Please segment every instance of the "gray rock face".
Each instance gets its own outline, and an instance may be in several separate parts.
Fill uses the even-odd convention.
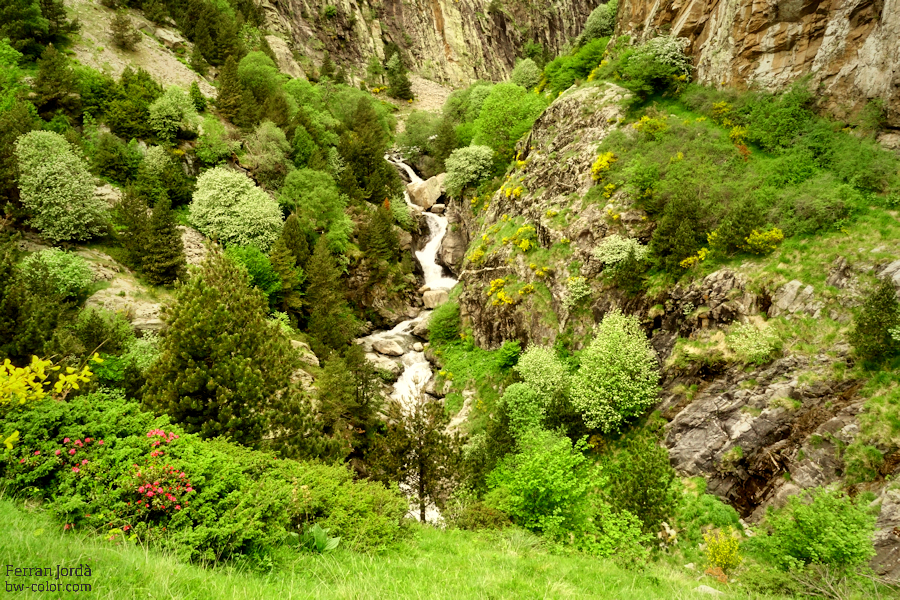
[[[443,214],[446,208],[446,205],[441,203],[437,203],[439,204],[434,204],[431,208],[431,212],[437,214]]]
[[[433,309],[449,300],[449,295],[447,291],[443,290],[434,290],[432,291],[426,291],[423,295],[423,302],[426,309]]]
[[[309,365],[319,367],[320,363],[319,360],[313,352],[308,344],[297,340],[291,340],[292,347],[297,351],[301,361],[302,361]]]
[[[770,317],[803,313],[819,317],[823,304],[814,300],[814,288],[797,280],[792,280],[778,289],[772,299],[773,303],[768,312]]]
[[[439,174],[424,181],[407,184],[407,191],[409,194],[411,202],[425,210],[431,209],[442,195],[444,180],[447,174]]]
[[[880,503],[881,509],[879,517],[876,523],[876,533],[873,540],[876,554],[872,562],[874,570],[880,575],[895,581],[900,580],[900,489],[893,489],[885,488],[875,502]]]
[[[196,230],[190,227],[182,226],[176,226],[181,233],[181,237],[186,264],[191,265],[199,265],[205,258],[208,252],[207,241],[205,237]]]
[[[269,35],[265,37],[275,56],[276,62],[280,71],[289,75],[295,78],[305,79],[306,76],[302,68],[296,61],[290,48],[286,42],[278,36]]]
[[[390,340],[378,340],[373,342],[373,349],[380,354],[388,356],[397,357],[402,356],[404,352],[403,348],[396,341]]]
[[[461,228],[450,226],[447,231],[438,252],[438,263],[450,270],[455,276],[459,275],[467,246],[467,241],[464,233]]]

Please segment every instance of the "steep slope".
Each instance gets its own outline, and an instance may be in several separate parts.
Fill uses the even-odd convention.
[[[870,100],[879,99],[884,102],[889,126],[900,129],[900,3],[895,0],[841,0],[834,2],[803,0],[757,2],[749,0],[688,0],[666,3],[643,0],[623,0],[620,5],[618,30],[643,40],[661,31],[690,39],[687,52],[695,58],[696,79],[707,84],[742,87],[759,86],[772,90],[782,88],[809,73],[825,98],[825,107],[842,117],[860,110]]]
[[[449,84],[463,84],[479,79],[504,79],[527,42],[538,42],[555,55],[571,37],[579,34],[586,18],[599,0],[560,0],[549,2],[507,0],[263,0],[261,5],[266,15],[267,26],[291,42],[294,51],[311,58],[318,66],[325,50],[346,67],[355,67],[356,76],[364,76],[367,62],[371,55],[383,60],[385,43],[392,42],[401,48],[410,69],[425,77]]]

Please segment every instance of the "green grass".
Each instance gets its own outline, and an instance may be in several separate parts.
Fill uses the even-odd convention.
[[[27,591],[16,595],[21,598],[71,597],[128,599],[133,598],[221,599],[274,598],[425,598],[609,598],[628,600],[696,598],[699,583],[727,590],[721,598],[749,597],[709,580],[698,582],[698,573],[656,562],[642,571],[622,569],[610,561],[579,555],[556,555],[545,550],[534,536],[515,529],[499,533],[482,533],[414,527],[410,539],[379,555],[364,555],[341,550],[322,556],[301,553],[265,574],[234,567],[206,568],[181,562],[172,556],[139,546],[116,544],[88,534],[63,534],[60,525],[41,514],[4,499],[0,504],[0,562],[17,566],[90,565],[92,575],[79,581],[92,584],[92,593],[57,595]],[[19,582],[38,583],[44,578],[22,578]]]

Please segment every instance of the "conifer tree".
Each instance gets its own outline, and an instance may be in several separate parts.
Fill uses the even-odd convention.
[[[267,318],[267,302],[262,292],[250,287],[247,274],[220,251],[212,251],[197,272],[176,292],[176,300],[166,313],[167,328],[160,344],[160,357],[147,373],[144,402],[155,411],[168,415],[190,432],[206,438],[226,436],[238,443],[253,447],[270,446],[293,456],[315,454],[316,430],[308,401],[291,381],[292,374],[299,368],[299,358],[278,325]]]
[[[269,257],[274,272],[280,277],[280,289],[272,294],[272,304],[284,313],[295,314],[303,308],[303,300],[300,288],[306,276],[302,269],[295,266],[295,259],[292,251],[288,248],[283,234],[276,242]]]
[[[406,70],[398,53],[394,53],[388,61],[386,65],[386,69],[388,81],[388,93],[391,97],[404,100],[410,100],[414,99],[411,83],[407,75]]]
[[[310,254],[309,246],[307,236],[303,231],[296,213],[291,213],[283,225],[281,236],[294,258],[294,266],[298,267],[302,270],[306,269],[307,264]]]
[[[240,107],[236,119],[233,121],[236,126],[246,130],[252,129],[259,120],[259,114],[262,107],[258,106],[256,101],[252,93],[249,89],[243,88]]]
[[[44,51],[38,61],[38,72],[33,84],[33,89],[36,95],[33,102],[43,116],[61,109],[70,114],[75,114],[80,106],[77,91],[76,77],[65,55],[59,52],[51,43]]]
[[[388,137],[378,121],[378,117],[368,98],[360,98],[351,119],[351,129],[342,136],[339,151],[346,164],[346,171],[341,180],[344,193],[358,198],[380,202],[386,197],[392,196],[399,184],[399,178],[395,170],[384,158],[388,145]],[[355,180],[358,190],[348,189],[348,184],[352,185]],[[352,173],[353,179],[349,180]]]
[[[172,283],[177,279],[185,264],[183,245],[171,208],[171,201],[164,191],[155,204],[147,229],[146,244],[143,254],[143,271],[152,285],[167,285]]]
[[[191,101],[195,109],[199,112],[203,112],[207,106],[207,101],[200,90],[196,81],[191,83],[189,91]]]
[[[311,309],[309,320],[309,332],[314,337],[313,350],[319,355],[326,355],[329,350],[342,350],[357,332],[357,323],[350,310],[344,294],[339,271],[329,248],[325,235],[319,237],[312,256],[309,260],[307,270],[308,281],[307,292],[308,305]]]
[[[334,78],[335,72],[335,66],[330,57],[329,53],[325,50],[322,64],[320,69],[319,76],[321,78]]]
[[[878,361],[897,355],[900,351],[900,303],[897,299],[896,291],[890,279],[885,279],[869,292],[858,315],[854,319],[854,324],[849,336],[849,341],[860,358],[871,361]]]
[[[420,521],[425,521],[428,502],[432,502],[440,506],[458,480],[461,461],[461,444],[458,436],[446,432],[449,420],[441,403],[421,397],[406,400],[408,407],[394,400],[389,407],[386,432],[376,437],[370,457],[373,476],[381,481],[406,483],[415,493],[419,505]]]
[[[190,58],[190,67],[202,77],[206,77],[208,70],[208,63],[204,58],[199,43],[195,43],[192,50]]]
[[[126,229],[118,234],[120,240],[126,251],[126,261],[131,268],[139,268],[142,263],[142,256],[147,244],[147,235],[149,224],[147,204],[141,195],[136,192],[134,188],[127,188],[117,207],[117,215],[119,223]]]
[[[360,235],[361,248],[365,251],[368,256],[378,261],[384,260],[390,262],[394,260],[399,250],[399,242],[396,234],[393,229],[391,213],[383,206],[379,206],[369,217],[368,221]]]
[[[221,114],[230,121],[234,122],[238,119],[241,112],[244,92],[239,79],[237,69],[237,63],[233,56],[229,56],[222,69],[219,79],[219,86],[216,104]]]
[[[136,30],[132,21],[123,10],[118,10],[110,25],[113,42],[116,46],[127,51],[133,51],[136,45],[140,40],[141,34]]]
[[[51,37],[63,35],[77,31],[79,27],[78,21],[68,21],[64,4],[62,0],[39,0],[40,7],[42,16],[48,21],[48,32]]]

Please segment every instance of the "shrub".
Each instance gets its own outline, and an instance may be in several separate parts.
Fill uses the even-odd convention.
[[[281,212],[277,203],[266,192],[254,185],[253,181],[245,175],[223,167],[216,167],[202,174],[198,179],[189,212],[189,219],[192,225],[206,235],[227,245],[253,246],[266,253],[280,234],[282,223]]]
[[[507,340],[497,352],[497,366],[501,369],[505,370],[514,367],[517,363],[522,351],[519,341]]]
[[[192,100],[181,88],[172,85],[164,93],[149,106],[149,122],[159,139],[170,143],[180,131],[195,133],[200,121],[199,116]]]
[[[514,369],[523,379],[528,386],[535,390],[543,397],[549,401],[551,398],[565,394],[569,383],[569,375],[567,369],[552,348],[542,346],[532,345],[523,353]]]
[[[897,299],[896,292],[890,280],[884,280],[869,292],[859,313],[855,316],[853,328],[849,336],[849,340],[857,355],[864,360],[877,361],[888,358],[900,353],[900,339],[892,333],[900,328],[900,303]]]
[[[566,309],[570,311],[574,309],[585,299],[591,297],[591,287],[586,278],[579,276],[568,277],[566,284],[566,291],[563,299],[563,303]]]
[[[390,208],[391,214],[395,222],[404,230],[410,232],[416,229],[416,221],[414,220],[409,207],[403,199],[396,199],[390,202]]]
[[[657,398],[657,384],[659,377],[656,357],[636,318],[614,311],[607,314],[595,330],[595,338],[583,352],[580,368],[573,377],[570,396],[573,406],[580,411],[585,424],[589,427],[601,429],[606,432],[619,431],[626,421],[637,416],[654,404]]]
[[[429,322],[429,339],[431,343],[439,345],[453,342],[459,340],[460,330],[460,320],[459,305],[454,301],[449,301],[435,308],[431,315]]]
[[[515,439],[519,440],[544,426],[543,425],[547,404],[550,398],[541,394],[535,389],[525,383],[515,383],[506,388],[501,399],[501,405],[509,420],[509,429]]]
[[[821,565],[850,570],[861,567],[875,554],[872,539],[874,533],[876,517],[866,507],[862,500],[857,502],[836,491],[822,488],[788,497],[787,505],[780,509],[767,511],[765,523],[769,535],[759,535],[754,539],[772,562],[785,570],[811,565]]]
[[[141,160],[141,155],[137,142],[133,140],[127,144],[113,134],[104,133],[99,135],[93,154],[93,162],[100,175],[116,182],[124,184],[136,176]]]
[[[243,163],[253,170],[257,180],[265,185],[276,188],[280,186],[291,167],[289,158],[291,147],[283,131],[270,121],[264,121],[246,138],[245,147],[246,152],[242,159]]]
[[[476,145],[454,150],[446,160],[447,176],[445,180],[446,189],[451,196],[459,198],[467,187],[476,185],[490,176],[492,172],[493,158],[494,151],[489,147]]]
[[[113,43],[118,47],[127,51],[133,51],[136,45],[141,40],[141,34],[135,27],[132,21],[123,10],[118,10],[111,23],[111,30]]]
[[[528,131],[547,105],[547,100],[541,95],[533,94],[513,83],[501,83],[493,86],[482,106],[478,117],[475,121],[475,136],[472,143],[490,147],[503,159],[508,160],[512,158],[516,142]]]
[[[108,354],[118,354],[124,352],[134,339],[134,332],[129,321],[121,314],[112,312],[96,306],[89,306],[79,312],[74,329],[76,335],[89,352],[97,352],[101,351]]]
[[[534,61],[529,58],[525,58],[518,61],[510,76],[510,81],[515,84],[527,90],[531,90],[539,84],[542,73],[540,69]]]
[[[224,125],[215,117],[209,116],[204,119],[202,127],[202,133],[199,138],[196,149],[197,156],[208,166],[214,166],[222,163],[237,150],[239,144],[228,139]]]
[[[118,393],[103,391],[74,398],[68,402],[46,402],[11,414],[7,426],[21,429],[21,443],[1,461],[4,483],[19,493],[44,499],[49,509],[70,526],[138,535],[138,539],[168,547],[184,557],[204,561],[224,560],[241,554],[263,554],[280,544],[290,532],[299,533],[315,522],[341,536],[345,546],[357,550],[376,549],[397,539],[400,521],[407,504],[397,491],[389,491],[378,483],[356,482],[348,468],[280,459],[269,453],[252,451],[221,440],[204,441],[169,424],[165,417],[154,417]],[[173,487],[158,494],[159,487]]]
[[[589,41],[573,55],[565,55],[558,57],[546,65],[544,71],[545,85],[552,91],[554,96],[559,94],[573,85],[576,81],[588,78],[592,71],[602,60],[607,47],[608,40],[604,38]]]
[[[742,561],[740,553],[740,534],[729,527],[721,530],[706,532],[703,537],[706,547],[705,551],[707,562],[710,567],[718,567],[726,574],[730,573],[739,566]]]
[[[274,269],[268,256],[255,247],[250,246],[246,247],[232,246],[226,250],[226,255],[246,270],[249,276],[251,285],[259,289],[271,300],[272,296],[281,289],[281,281]]]
[[[606,270],[616,270],[633,254],[634,259],[641,261],[645,260],[648,254],[648,248],[640,244],[636,239],[619,236],[618,234],[612,234],[601,241],[600,245],[593,250],[593,257],[603,264]]]
[[[584,28],[579,40],[582,44],[598,38],[609,37],[614,33],[618,4],[617,0],[610,0],[606,3],[598,6],[590,13],[585,23]]]
[[[103,201],[94,197],[94,184],[85,162],[61,135],[47,131],[32,131],[20,137],[16,142],[15,153],[19,168],[19,185],[22,203],[30,213],[29,223],[53,242],[72,241],[82,241],[101,234],[106,230],[107,210]]]
[[[769,324],[762,324],[758,326],[752,323],[734,325],[726,338],[726,344],[742,361],[762,365],[769,361],[781,344],[781,339],[777,332]]]
[[[65,298],[79,298],[86,293],[93,279],[93,273],[87,261],[79,255],[54,248],[49,248],[30,255],[23,262],[22,268],[25,279],[40,277],[61,296]]]
[[[689,42],[686,38],[679,38],[672,36],[660,36],[651,39],[639,46],[628,56],[624,59],[625,63],[622,67],[623,85],[634,92],[644,95],[668,88],[675,81],[688,81],[692,66],[690,57],[685,55],[684,50]]]
[[[324,232],[328,241],[330,249],[335,252],[344,252],[354,225],[344,211],[347,203],[347,197],[339,192],[334,178],[326,172],[306,168],[290,172],[285,179],[279,197],[279,203],[286,209],[295,212],[304,230],[308,232]]]

